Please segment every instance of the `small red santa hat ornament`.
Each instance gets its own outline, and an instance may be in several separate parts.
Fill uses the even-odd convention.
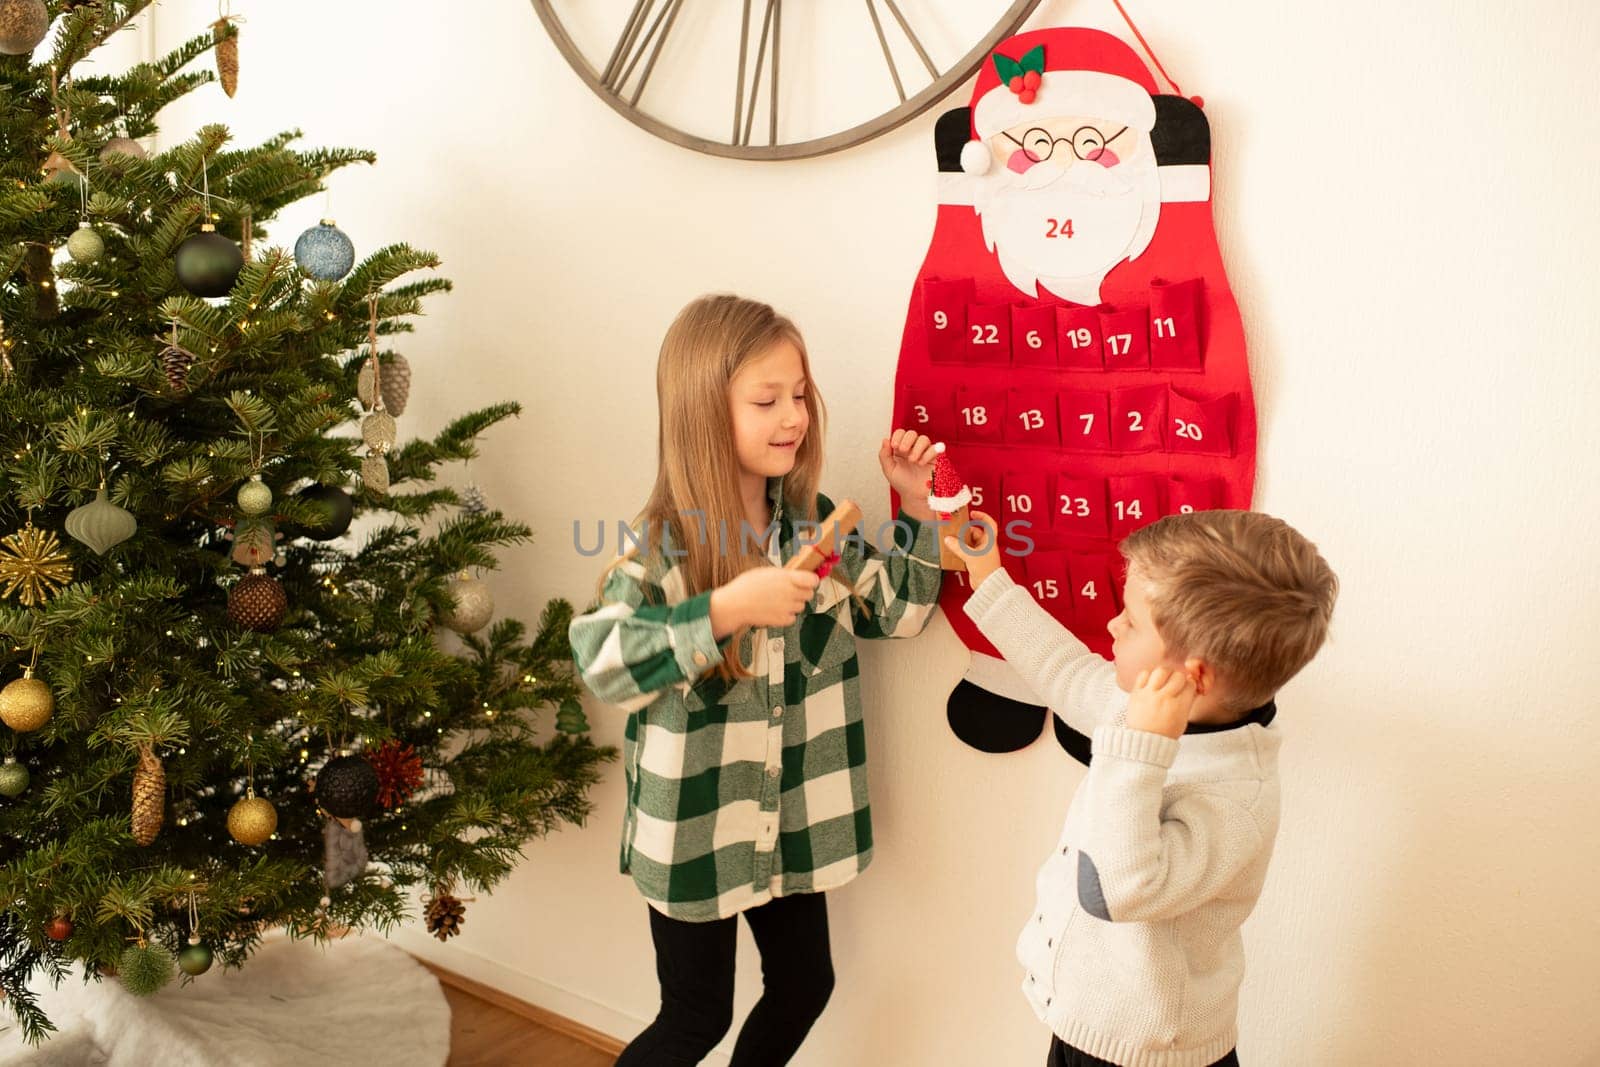
[[[971,490],[955,470],[946,453],[946,445],[941,442],[935,445],[936,458],[932,478],[929,483],[928,507],[945,518],[957,510],[968,505],[972,498]]]
[[[1102,31],[1080,28],[1054,28],[1019,35],[1011,40],[1026,49],[1019,59],[995,52],[991,63],[980,68],[971,106],[972,139],[963,147],[960,158],[963,171],[973,175],[986,174],[994,160],[987,142],[1003,131],[1031,122],[1071,116],[1116,121],[1147,134],[1154,126],[1156,85],[1147,67],[1121,39]]]

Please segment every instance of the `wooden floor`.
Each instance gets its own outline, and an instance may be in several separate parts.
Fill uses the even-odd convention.
[[[452,1012],[450,1067],[519,1067],[525,1065],[544,1067],[613,1067],[621,1043],[506,996],[496,990],[431,966],[439,978]]]

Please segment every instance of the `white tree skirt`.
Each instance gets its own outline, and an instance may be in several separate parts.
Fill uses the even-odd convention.
[[[155,996],[134,998],[113,978],[85,985],[76,972],[54,991],[40,978],[39,1001],[59,1031],[38,1050],[23,1044],[8,1010],[0,1007],[0,1023],[12,1024],[0,1036],[0,1067],[88,1065],[111,1067],[214,1067],[219,1064],[268,1067],[355,1063],[433,1067],[446,1063],[450,1040],[450,1009],[435,977],[412,957],[378,937],[352,935],[324,946],[278,937],[264,943],[241,970],[224,972],[219,965],[183,986],[177,978]]]

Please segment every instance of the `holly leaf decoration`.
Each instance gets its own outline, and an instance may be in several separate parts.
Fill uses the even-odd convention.
[[[1023,66],[1017,61],[1001,53],[997,52],[992,55],[994,63],[1002,84],[1008,85],[1013,77],[1023,74]],[[1042,63],[1042,45],[1040,48],[1035,50],[1041,52],[1041,65]]]
[[[1032,70],[1042,75],[1045,69],[1045,48],[1042,43],[1023,55],[1019,65],[1019,73],[1025,73]]]

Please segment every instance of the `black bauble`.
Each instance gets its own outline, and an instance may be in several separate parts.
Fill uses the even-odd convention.
[[[315,787],[316,801],[322,809],[337,818],[364,818],[375,804],[380,788],[379,776],[371,764],[362,757],[343,755],[331,759],[317,775]]]
[[[304,500],[320,505],[327,517],[322,521],[307,524],[299,530],[303,536],[320,541],[330,541],[343,535],[353,519],[353,498],[341,488],[317,483],[304,488],[298,495]]]
[[[243,257],[239,247],[232,241],[218,233],[209,225],[202,228],[202,232],[189,237],[179,245],[175,255],[175,263],[178,280],[193,295],[204,297],[228,296],[243,266]]]

